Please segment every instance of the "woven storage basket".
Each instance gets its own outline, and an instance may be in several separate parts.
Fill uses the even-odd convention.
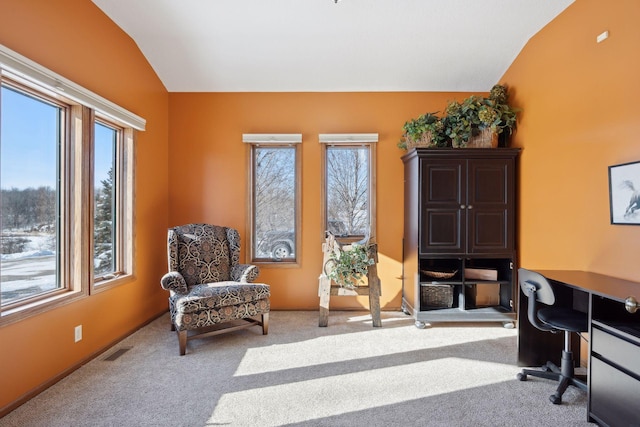
[[[425,132],[419,140],[415,140],[410,138],[405,135],[406,145],[408,150],[415,147],[431,147],[434,145],[432,139],[432,132]]]
[[[421,299],[422,305],[441,308],[451,308],[453,305],[453,286],[449,285],[428,285],[426,286],[421,286]]]
[[[471,137],[467,143],[467,147],[472,148],[496,148],[498,145],[498,134],[490,129],[486,128],[479,131],[477,135]]]
[[[458,270],[448,271],[437,271],[425,270],[421,270],[421,271],[425,276],[430,278],[447,279],[452,278],[456,274]]]

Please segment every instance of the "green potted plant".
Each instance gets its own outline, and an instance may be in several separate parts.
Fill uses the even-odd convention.
[[[511,107],[508,103],[508,90],[506,86],[497,84],[492,87],[488,98],[486,98],[484,103],[487,109],[491,109],[493,111],[491,116],[486,118],[483,121],[488,123],[498,134],[500,134],[506,131],[510,136],[516,128],[517,113],[521,110]]]
[[[479,110],[482,103],[482,98],[474,95],[466,99],[460,103],[456,101],[451,101],[446,108],[445,127],[445,133],[450,140],[454,148],[465,147],[473,135],[474,129],[477,129],[480,123],[478,115]]]
[[[340,286],[347,288],[352,289],[359,285],[364,283],[364,276],[367,275],[369,266],[375,263],[374,259],[369,257],[368,248],[367,246],[354,243],[349,246],[345,246],[339,251],[332,251],[330,258],[329,265],[325,267],[328,278],[332,280]]]
[[[427,113],[406,122],[403,127],[403,137],[397,147],[407,150],[414,147],[439,147],[446,146],[445,124],[442,119],[438,117],[437,113]]]
[[[419,146],[424,147],[497,147],[500,137],[504,146],[508,145],[508,139],[516,128],[516,115],[520,110],[509,106],[507,86],[497,84],[492,87],[488,97],[473,95],[460,102],[452,101],[447,105],[443,117],[439,117],[434,113],[428,113],[406,122],[403,128],[403,138],[397,146],[402,149],[408,149]]]
[[[446,135],[451,139],[453,147],[480,146],[497,146],[497,137],[505,131],[511,135],[516,125],[516,115],[519,110],[509,106],[507,102],[508,95],[506,86],[500,85],[494,85],[490,92],[489,97],[485,98],[473,95],[461,102],[453,101],[448,104],[446,111]]]

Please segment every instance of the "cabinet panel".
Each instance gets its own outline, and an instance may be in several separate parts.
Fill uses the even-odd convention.
[[[510,161],[502,159],[500,160],[469,160],[469,186],[471,191],[469,193],[469,203],[476,205],[482,204],[497,205],[506,207],[508,200],[508,184],[510,180]]]
[[[460,160],[445,160],[421,159],[423,203],[431,205],[439,205],[439,204],[459,206],[466,196],[462,191],[463,182],[466,180],[465,166]]]
[[[469,230],[469,235],[470,253],[493,253],[505,250],[509,248],[507,224],[507,214],[505,210],[490,211],[486,210],[476,210],[470,213]]]
[[[421,253],[453,253],[462,251],[462,242],[460,232],[460,224],[461,220],[459,208],[454,209],[424,209],[423,231],[420,236],[420,243]]]

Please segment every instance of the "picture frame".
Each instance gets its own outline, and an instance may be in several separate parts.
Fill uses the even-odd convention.
[[[640,225],[640,161],[633,162],[609,166],[608,170],[609,178],[610,214],[610,218],[611,224],[634,225]]]

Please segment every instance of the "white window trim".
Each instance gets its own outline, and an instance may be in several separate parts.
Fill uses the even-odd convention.
[[[377,133],[336,133],[334,134],[319,134],[319,142],[329,144],[344,143],[348,144],[367,143],[373,143],[378,142],[379,136]]]
[[[103,115],[107,118],[123,124],[128,127],[143,131],[146,125],[146,120],[81,86],[4,46],[0,44],[0,73],[24,83],[34,85],[49,92],[55,96],[60,96],[88,107]]]
[[[278,145],[287,144],[297,144],[302,143],[302,134],[242,134],[243,143],[264,145],[265,144],[274,144]]]

